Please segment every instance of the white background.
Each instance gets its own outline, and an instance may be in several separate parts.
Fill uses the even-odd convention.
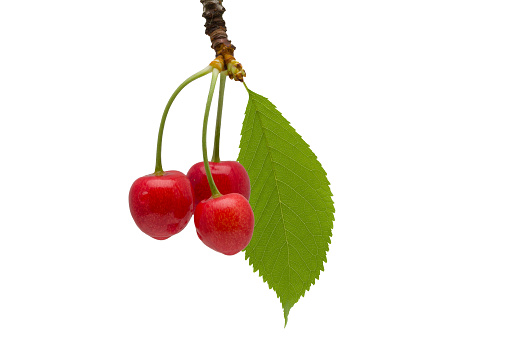
[[[213,59],[199,1],[2,1],[0,7],[0,275],[0,337],[8,338],[509,338],[509,19],[507,1],[274,1],[224,1],[229,37],[237,47],[236,56],[246,68],[249,88],[269,98],[310,145],[328,173],[337,212],[328,259],[320,279],[291,311],[286,330],[280,303],[240,254],[231,258],[214,252],[198,241],[192,221],[183,232],[165,241],[155,241],[139,231],[130,217],[127,201],[128,188],[137,177],[153,172],[159,118],[170,94],[185,78],[206,66]],[[184,171],[200,159],[201,121],[209,82],[207,77],[187,86],[170,110],[163,148],[163,168]],[[236,159],[247,93],[239,83],[227,82],[222,139],[222,160]]]

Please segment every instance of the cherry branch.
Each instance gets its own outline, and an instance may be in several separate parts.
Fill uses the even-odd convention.
[[[206,20],[205,27],[206,27],[205,34],[210,37],[212,44],[212,49],[214,49],[216,53],[216,59],[210,64],[214,67],[221,71],[227,70],[230,78],[243,82],[243,78],[246,74],[240,63],[234,59],[234,54],[235,46],[228,40],[226,24],[223,18],[223,14],[225,10],[221,0],[200,0],[203,6],[203,16]]]

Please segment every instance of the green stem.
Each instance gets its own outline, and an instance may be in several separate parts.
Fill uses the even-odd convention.
[[[212,78],[207,100],[205,112],[204,116],[202,136],[202,145],[203,159],[207,177],[213,198],[219,197],[221,195],[214,182],[210,169],[207,153],[207,145],[206,141],[207,137],[207,132],[208,120],[210,109],[211,104],[217,79],[219,72],[215,67],[212,73]]]
[[[214,148],[212,158],[212,162],[220,162],[219,150],[220,138],[221,123],[223,106],[225,88],[227,72],[225,71],[220,73],[220,85],[218,103],[218,107],[217,114],[215,131]]]
[[[182,89],[190,83],[195,80],[211,72],[214,67],[208,66],[207,67],[193,75],[184,81],[175,91],[172,95],[167,104],[163,113],[160,125],[157,144],[156,162],[155,171],[154,173],[157,175],[162,175],[164,172],[162,166],[161,158],[162,144],[162,140],[165,123],[169,110],[173,102]]]

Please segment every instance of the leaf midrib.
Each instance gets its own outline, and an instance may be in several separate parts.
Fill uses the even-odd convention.
[[[255,116],[260,122],[262,133],[263,138],[264,138],[267,151],[271,160],[271,167],[274,174],[275,180],[276,189],[278,196],[278,201],[281,213],[283,227],[284,231],[287,250],[288,276],[288,286],[292,286],[290,279],[290,261],[289,244],[287,234],[287,230],[285,224],[284,214],[283,214],[281,197],[278,182],[276,169],[274,167],[274,161],[271,153],[271,149],[268,144],[268,140],[266,136],[265,129],[262,119],[259,116],[259,112],[256,103],[256,99],[252,99],[255,107]]]

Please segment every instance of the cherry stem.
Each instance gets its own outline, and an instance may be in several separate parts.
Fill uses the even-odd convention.
[[[226,82],[227,71],[220,72],[220,85],[218,103],[218,107],[216,121],[215,131],[214,148],[212,158],[212,162],[220,162],[219,150],[220,138],[221,123],[223,106],[225,86]]]
[[[212,198],[216,198],[222,196],[216,186],[212,176],[209,164],[207,153],[207,145],[206,141],[207,137],[207,133],[208,119],[212,100],[217,79],[219,72],[215,67],[212,73],[212,78],[207,100],[205,112],[204,116],[202,136],[202,148],[204,165],[207,177],[212,194]]]
[[[188,85],[188,84],[197,79],[204,76],[209,73],[212,72],[213,68],[212,66],[207,66],[207,67],[186,79],[175,91],[170,98],[167,104],[163,113],[160,125],[157,144],[156,163],[155,170],[154,174],[159,175],[164,175],[161,158],[162,144],[162,140],[165,123],[169,110],[173,102],[182,89]]]

